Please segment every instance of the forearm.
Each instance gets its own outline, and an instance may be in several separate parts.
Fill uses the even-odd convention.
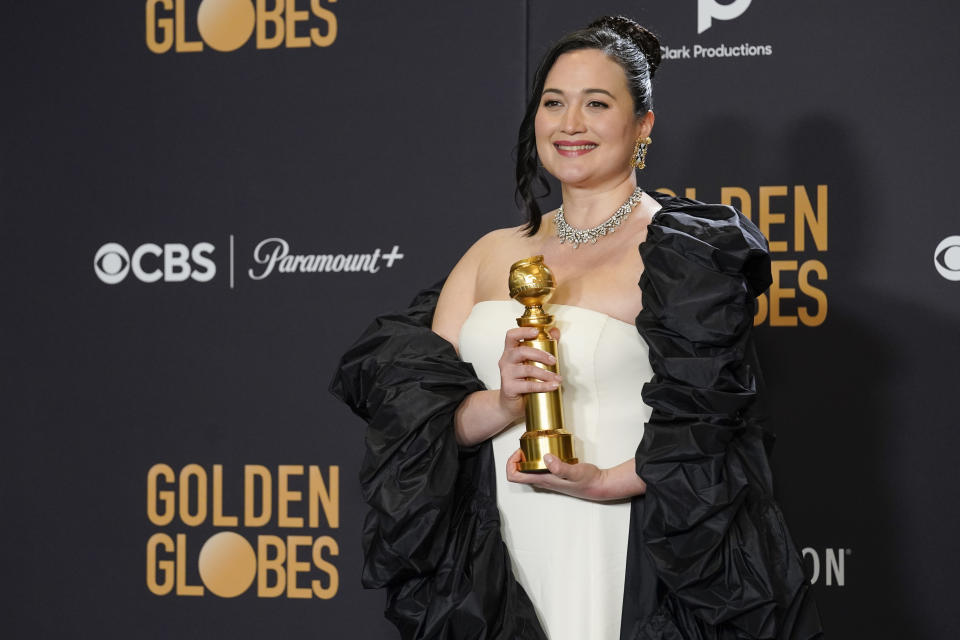
[[[642,495],[646,492],[646,483],[636,474],[636,463],[633,457],[616,466],[602,470],[602,479],[599,484],[597,500],[617,500]]]
[[[521,417],[515,407],[511,408],[502,404],[499,390],[485,390],[475,392],[467,396],[457,409],[454,416],[454,425],[456,440],[462,446],[470,446],[484,441],[497,434],[507,426],[517,421]]]

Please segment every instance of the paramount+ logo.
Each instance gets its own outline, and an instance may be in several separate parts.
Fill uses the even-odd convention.
[[[281,46],[291,48],[328,47],[337,39],[337,18],[330,6],[338,0],[239,0],[147,0],[145,7],[146,47],[155,54],[201,52],[207,48],[222,52],[236,51],[253,39],[257,50],[275,49]]]
[[[166,243],[162,245],[151,243],[146,243],[139,246],[131,253],[117,242],[108,242],[99,248],[94,257],[94,270],[98,278],[103,282],[111,285],[120,283],[132,272],[135,278],[143,283],[166,282],[183,282],[189,280],[202,283],[211,281],[216,274],[216,265],[211,256],[215,249],[214,245],[208,242],[200,242],[191,247],[181,243]]]

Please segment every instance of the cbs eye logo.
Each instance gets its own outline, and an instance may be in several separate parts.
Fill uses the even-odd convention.
[[[131,271],[140,282],[151,283],[161,280],[168,282],[181,282],[191,279],[197,282],[209,282],[216,275],[216,265],[210,256],[215,250],[213,243],[201,242],[190,248],[180,243],[167,243],[162,246],[152,243],[146,243],[136,248],[131,256],[121,244],[109,242],[99,248],[94,257],[94,270],[98,278],[103,282],[110,285],[121,283]]]
[[[939,243],[934,253],[934,265],[941,276],[948,280],[955,281],[960,281],[960,236],[949,236]]]

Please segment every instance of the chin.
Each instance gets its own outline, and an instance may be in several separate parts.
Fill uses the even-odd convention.
[[[561,182],[569,184],[576,184],[590,178],[595,173],[583,166],[573,166],[572,163],[566,164],[553,162],[555,163],[544,164],[544,168],[548,173]]]
[[[578,170],[567,168],[563,170],[549,171],[553,176],[562,183],[568,186],[582,188],[588,187],[592,185],[598,185],[608,181],[615,176],[609,175],[600,175],[593,171]]]
[[[628,176],[621,169],[621,165],[612,166],[608,161],[603,162],[603,166],[596,166],[598,163],[572,162],[557,162],[544,163],[545,170],[558,180],[569,186],[582,188],[594,185],[599,185],[621,180]],[[621,164],[626,167],[626,160]]]

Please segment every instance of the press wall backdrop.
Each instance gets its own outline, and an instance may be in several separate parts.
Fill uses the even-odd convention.
[[[2,25],[4,84],[0,217],[2,306],[2,636],[20,638],[394,638],[397,634],[381,616],[384,595],[361,589],[359,535],[363,514],[356,472],[363,453],[363,425],[325,391],[338,357],[375,314],[403,307],[417,290],[443,277],[469,245],[486,230],[521,223],[513,198],[512,152],[535,62],[554,39],[604,13],[628,14],[661,34],[666,57],[654,83],[656,126],[642,186],[736,205],[756,222],[771,242],[774,281],[755,318],[773,428],[779,437],[774,460],[779,499],[808,566],[829,638],[948,639],[960,634],[958,436],[960,337],[960,217],[953,202],[958,141],[957,5],[938,1],[496,0],[481,3],[330,0],[141,0],[128,2],[8,3]]]

